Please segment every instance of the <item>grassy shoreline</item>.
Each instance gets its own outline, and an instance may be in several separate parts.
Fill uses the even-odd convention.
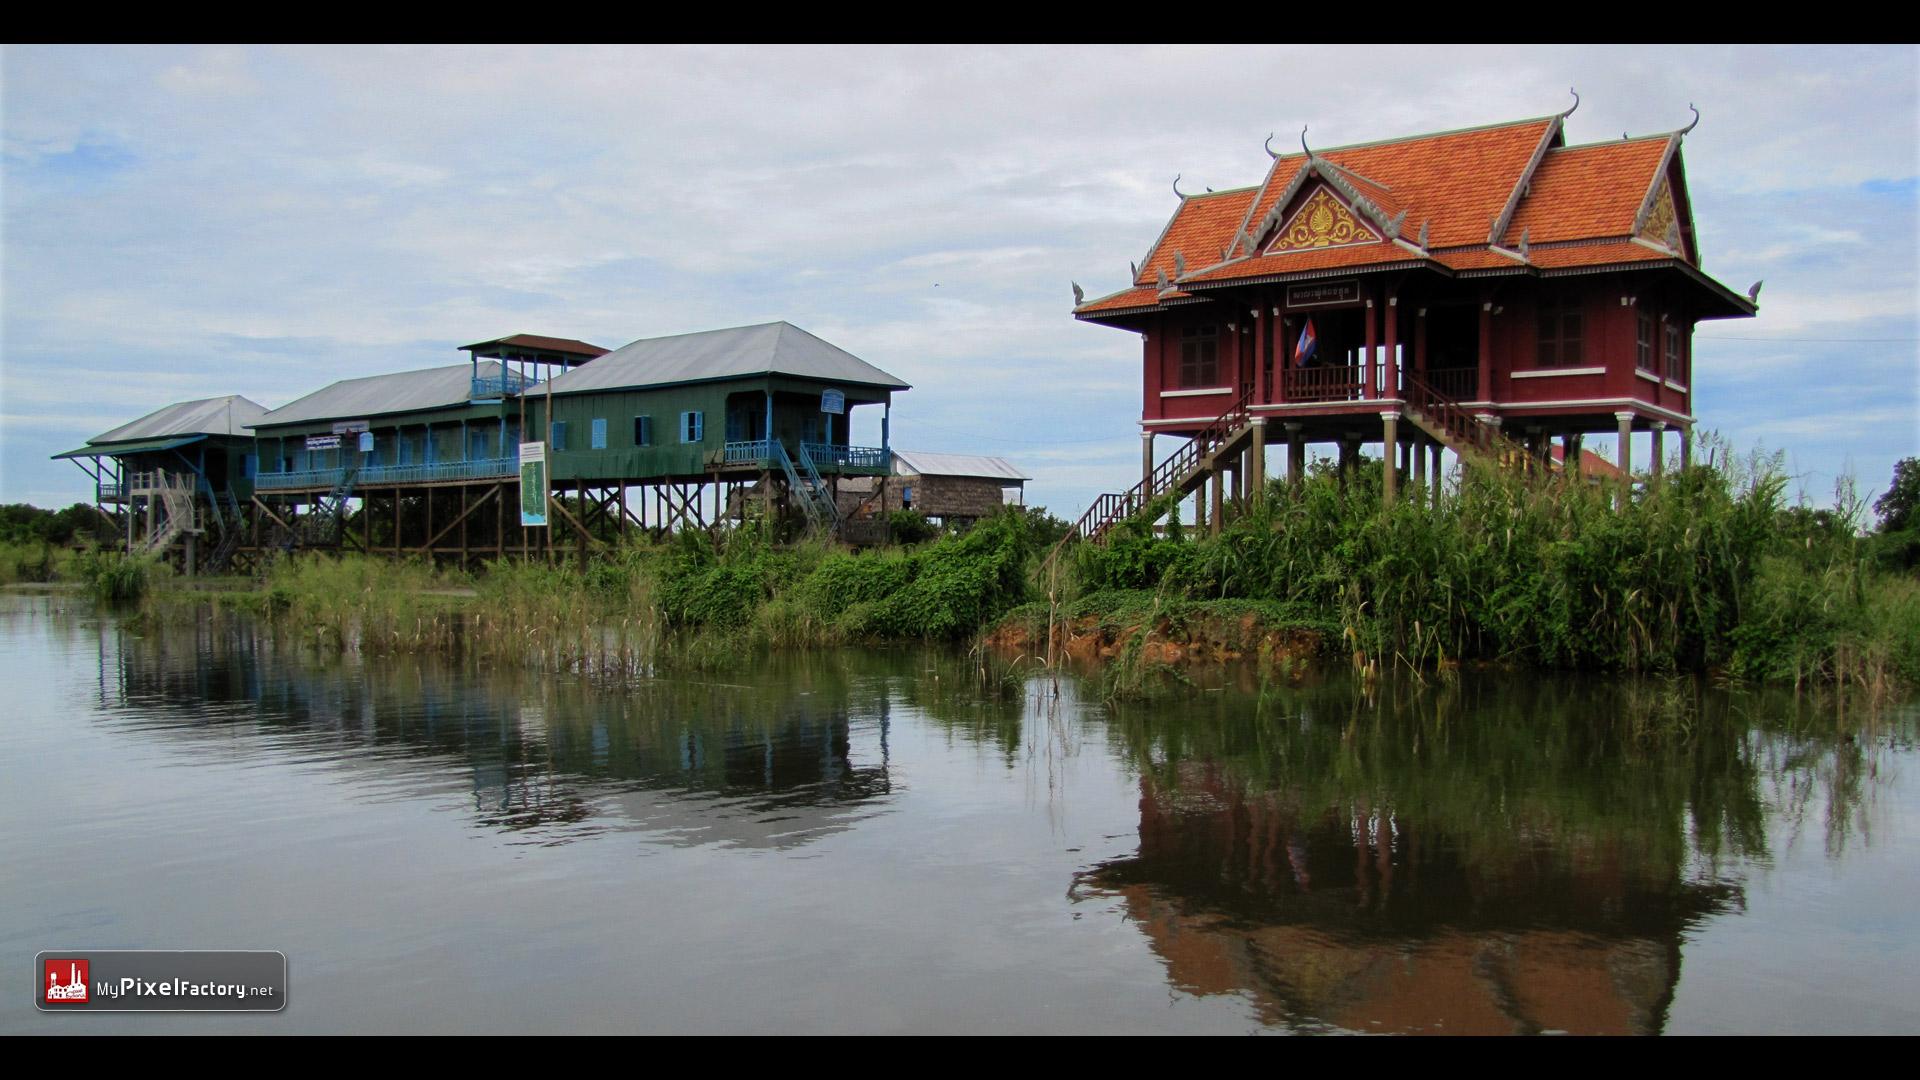
[[[1075,544],[1039,575],[1059,523],[1019,508],[917,546],[856,554],[821,543],[782,545],[756,530],[641,540],[593,556],[584,572],[506,559],[475,575],[368,557],[304,557],[277,565],[259,585],[224,592],[153,587],[114,556],[81,558],[100,594],[141,594],[141,618],[158,618],[202,602],[248,611],[335,647],[375,652],[445,649],[557,670],[634,670],[664,663],[737,664],[751,650],[935,641],[1023,652],[1049,665],[1076,651],[1128,670],[1241,657],[1296,664],[1314,655],[1348,656],[1359,669],[1446,670],[1463,662],[1551,670],[1710,675],[1732,679],[1886,687],[1920,685],[1920,573],[1888,554],[1913,540],[1865,532],[1857,503],[1824,512],[1787,504],[1777,458],[1703,465],[1643,486],[1618,506],[1619,488],[1565,479],[1473,473],[1435,508],[1414,497],[1383,510],[1377,462],[1345,478],[1321,468],[1293,488],[1275,481],[1259,505],[1234,509],[1219,536],[1137,520],[1117,527],[1103,546]]]

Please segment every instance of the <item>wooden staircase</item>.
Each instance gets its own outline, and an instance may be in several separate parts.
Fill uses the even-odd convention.
[[[1153,470],[1152,474],[1124,493],[1100,495],[1065,538],[1053,548],[1039,566],[1043,573],[1069,541],[1077,537],[1097,544],[1103,543],[1113,526],[1141,512],[1151,501],[1171,493],[1183,497],[1201,487],[1226,460],[1236,458],[1250,445],[1257,422],[1249,412],[1253,392],[1249,389],[1230,407]]]
[[[1402,377],[1405,416],[1413,424],[1462,460],[1506,468],[1529,469],[1536,461],[1522,445],[1500,433],[1497,427],[1486,423],[1455,399],[1438,389],[1418,372],[1404,370]]]

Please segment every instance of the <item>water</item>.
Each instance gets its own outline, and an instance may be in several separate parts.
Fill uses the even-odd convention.
[[[326,657],[231,616],[136,634],[78,598],[0,593],[0,652],[9,698],[0,752],[0,966],[21,980],[0,1006],[0,1031],[1287,1032],[1916,1032],[1920,1022],[1920,802],[1912,704],[1867,711],[1823,696],[1504,675],[1430,688],[1358,685],[1338,675],[1263,689],[1249,672],[1203,674],[1172,700],[1110,708],[1073,679],[984,680],[968,657],[914,651],[776,658],[735,674],[614,686],[430,661]],[[52,1016],[33,1010],[26,978],[38,949],[265,948],[289,956],[289,1008],[277,1015]]]

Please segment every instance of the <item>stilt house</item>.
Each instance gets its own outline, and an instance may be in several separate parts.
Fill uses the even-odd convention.
[[[1075,318],[1139,333],[1143,345],[1143,484],[1097,503],[1081,530],[1092,537],[1154,496],[1212,488],[1213,523],[1225,497],[1259,493],[1267,442],[1286,441],[1288,473],[1298,475],[1309,443],[1336,444],[1344,461],[1364,442],[1383,443],[1389,497],[1409,477],[1424,482],[1429,455],[1437,477],[1442,448],[1471,459],[1530,454],[1543,463],[1549,438],[1562,436],[1575,463],[1584,433],[1618,433],[1621,469],[1632,472],[1632,435],[1650,432],[1652,470],[1662,468],[1661,434],[1676,430],[1686,455],[1695,418],[1692,335],[1699,322],[1754,315],[1759,284],[1741,296],[1705,273],[1681,154],[1685,131],[1574,145],[1565,134],[1568,113],[1505,124],[1333,148],[1275,152],[1259,184],[1185,196],[1123,290],[1085,301],[1077,284]],[[1156,460],[1152,443],[1161,434],[1187,439],[1171,456]]]
[[[178,557],[189,573],[203,552],[230,551],[229,534],[237,545],[243,504],[252,498],[255,465],[253,438],[249,428],[267,410],[241,395],[227,396],[175,403],[90,439],[85,446],[53,456],[74,461],[95,481],[96,507],[120,520],[130,552]],[[203,548],[199,539],[210,530],[217,539],[213,547]]]

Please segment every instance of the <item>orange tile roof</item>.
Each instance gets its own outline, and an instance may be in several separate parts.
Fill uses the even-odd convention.
[[[1388,241],[1341,247],[1293,251],[1264,255],[1210,268],[1182,279],[1184,284],[1294,273],[1341,267],[1359,267],[1403,261],[1418,262],[1426,257],[1395,243]]]
[[[1170,280],[1176,276],[1174,256],[1177,251],[1184,255],[1189,272],[1218,263],[1222,246],[1231,240],[1257,191],[1254,187],[1189,196],[1183,199],[1166,231],[1140,266],[1134,284],[1141,285],[1156,283],[1155,268],[1163,268]]]
[[[1075,308],[1076,313],[1104,312],[1154,306],[1162,302],[1158,288],[1151,286],[1143,288],[1133,288],[1087,302]],[[1180,299],[1190,295],[1184,292],[1172,291],[1165,299]]]
[[[1654,182],[1670,140],[1665,136],[1550,150],[1542,161],[1504,239],[1508,246],[1516,245],[1523,232],[1528,234],[1531,243],[1631,235],[1636,216]]]
[[[1559,146],[1563,116],[1554,116],[1494,126],[1315,151],[1315,158],[1334,167],[1340,182],[1330,186],[1343,203],[1352,203],[1341,188],[1350,188],[1389,219],[1405,211],[1399,243],[1391,241],[1247,256],[1239,243],[1243,229],[1284,224],[1274,206],[1301,175],[1308,160],[1302,152],[1275,157],[1261,186],[1186,197],[1135,277],[1135,290],[1096,300],[1077,309],[1081,313],[1141,308],[1158,303],[1156,270],[1183,287],[1349,268],[1357,270],[1420,261],[1455,271],[1540,271],[1649,262],[1676,257],[1628,240],[1635,219],[1678,136],[1665,135],[1580,146]],[[1530,244],[1527,261],[1490,249],[1487,232],[1510,206],[1514,209],[1500,243],[1516,253],[1523,234]],[[1309,173],[1284,210],[1328,181]],[[1184,253],[1187,274],[1175,274],[1174,252]],[[1431,255],[1414,249],[1424,226]],[[1263,249],[1273,234],[1267,229],[1258,237]]]
[[[1500,213],[1555,118],[1547,118],[1500,126],[1317,152],[1318,156],[1388,189],[1403,208],[1409,209],[1408,236],[1416,235],[1422,222],[1432,221],[1429,243],[1440,246],[1485,242],[1495,215]],[[1305,155],[1292,153],[1275,160],[1251,218],[1257,222],[1266,214],[1300,168]]]
[[[1530,262],[1545,269],[1557,269],[1582,266],[1595,266],[1668,259],[1677,257],[1629,240],[1615,243],[1591,244],[1541,250],[1535,247],[1530,253]]]

